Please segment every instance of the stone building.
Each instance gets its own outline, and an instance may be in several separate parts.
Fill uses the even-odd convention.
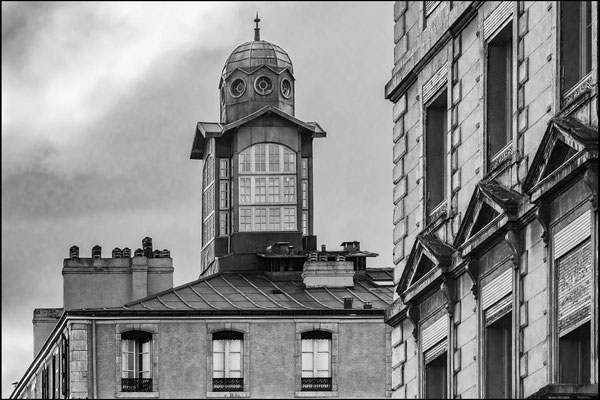
[[[313,174],[312,139],[325,137],[325,132],[317,123],[300,121],[294,114],[295,81],[290,56],[278,46],[259,39],[258,21],[254,40],[237,47],[226,62],[219,86],[221,93],[221,121],[197,123],[190,158],[203,160],[202,235],[200,279],[173,288],[173,263],[169,250],[153,250],[152,240],[146,237],[137,251],[114,249],[110,258],[102,258],[99,246],[92,248],[92,258],[79,258],[79,249],[74,246],[63,265],[64,309],[39,309],[34,312],[35,358],[13,392],[12,398],[197,398],[220,397],[276,398],[381,398],[391,394],[391,329],[384,321],[384,311],[393,301],[393,270],[367,268],[365,259],[378,255],[361,249],[358,241],[343,242],[339,250],[317,249],[313,228],[312,178]]]
[[[598,2],[396,1],[394,7],[394,67],[391,80],[385,85],[385,97],[393,102],[394,252],[396,299],[386,312],[386,321],[392,328],[392,396],[400,398],[531,398],[554,397],[589,398],[598,396],[598,53]]]

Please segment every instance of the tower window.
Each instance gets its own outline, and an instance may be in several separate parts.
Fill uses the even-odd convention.
[[[244,80],[240,79],[235,79],[230,88],[230,93],[232,97],[237,98],[238,98],[243,95],[246,89],[246,84]]]
[[[591,8],[592,2],[588,1],[570,1],[568,2],[560,2],[560,26],[561,32],[560,36],[561,76],[561,89],[563,94],[571,89],[591,71],[592,67],[592,38],[591,34],[592,22]]]
[[[512,66],[513,62],[512,51],[512,22],[507,24],[504,28],[489,41],[487,47],[487,137],[488,157],[492,157],[503,149],[512,138]]]
[[[286,98],[290,98],[292,90],[292,86],[290,81],[286,79],[283,79],[281,82],[281,91],[282,95]]]
[[[296,209],[291,207],[284,207],[283,212],[284,210],[284,230],[295,230],[296,228]]]
[[[272,144],[268,146],[269,152],[269,172],[279,172],[280,170],[280,153],[277,145],[272,145]]]
[[[308,213],[307,211],[303,211],[302,214],[302,232],[304,236],[307,236],[308,234]]]
[[[269,208],[269,215],[268,226],[269,230],[280,230],[281,228],[281,209],[279,208]]]
[[[426,159],[426,169],[425,173],[426,177],[427,209],[428,214],[438,206],[445,199],[447,174],[446,162],[447,144],[446,134],[447,128],[447,89],[444,89],[434,100],[430,102],[426,109],[426,131],[425,135]]]
[[[302,183],[302,208],[308,208],[308,182],[307,180],[303,180]]]
[[[267,95],[272,92],[273,88],[273,84],[271,79],[265,76],[260,76],[255,80],[254,87],[257,93],[261,95]]]
[[[221,236],[228,235],[229,233],[229,213],[227,212],[220,212],[220,224],[219,226],[220,230],[220,234]]]
[[[263,144],[258,144],[255,148],[255,171],[258,172],[265,172],[266,170],[266,146]]]
[[[229,208],[229,182],[225,181],[221,181],[223,182],[220,182],[220,208],[223,210]]]
[[[219,170],[219,176],[221,179],[225,179],[229,177],[229,159],[220,159],[219,164],[220,165]]]
[[[286,203],[290,203],[295,202],[295,192],[296,188],[295,179],[294,177],[284,177],[283,180],[284,198],[284,202]]]
[[[271,203],[279,203],[280,201],[280,177],[271,177],[268,179],[269,189],[269,194],[268,201]]]

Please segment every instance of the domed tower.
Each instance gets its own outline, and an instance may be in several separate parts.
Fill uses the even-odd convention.
[[[270,105],[293,116],[294,112],[294,85],[293,68],[291,60],[287,53],[277,45],[260,39],[259,19],[257,14],[254,41],[244,43],[237,47],[230,55],[225,63],[219,85],[221,102],[221,123],[226,124],[244,117],[266,106]]]
[[[326,133],[316,122],[303,122],[294,116],[295,84],[291,59],[280,47],[260,39],[257,14],[254,41],[245,43],[237,47],[228,58],[223,69],[219,87],[221,95],[221,122],[198,122],[190,158],[203,160],[201,275],[205,276],[219,271],[254,270],[261,267],[260,254],[276,243],[294,256],[316,248],[316,238],[313,234],[312,143],[314,138],[325,137]]]

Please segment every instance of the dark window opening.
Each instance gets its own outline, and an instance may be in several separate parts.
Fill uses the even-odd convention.
[[[433,263],[428,257],[424,256],[422,256],[416,269],[415,275],[412,281],[412,283],[416,282],[434,268],[434,264]]]
[[[512,362],[512,341],[511,337],[512,313],[508,314],[487,327],[485,331],[485,347],[486,355],[485,359],[486,375],[486,398],[510,398],[512,390],[511,368]]]
[[[561,140],[557,140],[553,150],[549,158],[548,162],[541,179],[543,179],[560,167],[563,163],[576,154],[576,150],[569,146]]]
[[[445,199],[446,187],[446,173],[447,133],[447,90],[445,89],[426,107],[426,132],[425,136],[426,154],[426,179],[427,201],[427,215]]]
[[[447,382],[447,353],[445,352],[425,365],[426,398],[447,398],[446,384]]]
[[[590,374],[591,354],[590,349],[591,345],[590,332],[590,321],[580,327],[565,335],[559,339],[559,379],[560,383],[578,384],[586,384],[590,383]]]
[[[477,219],[471,230],[470,236],[472,236],[480,231],[495,218],[500,214],[486,203],[483,203]]]
[[[561,64],[562,92],[563,94],[572,88],[584,77],[591,71],[591,54],[592,50],[591,29],[591,1],[586,1],[582,2],[576,1],[571,1],[567,2],[560,2],[561,46]]]
[[[511,139],[512,135],[512,66],[513,62],[512,51],[512,23],[508,23],[488,44],[487,51],[487,125],[488,157],[492,157],[505,147]]]

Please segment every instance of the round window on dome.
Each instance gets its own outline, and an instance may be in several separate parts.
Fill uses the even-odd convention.
[[[287,79],[283,79],[281,82],[281,91],[282,95],[286,98],[290,98],[292,91],[292,87],[291,82]]]
[[[243,95],[246,89],[246,84],[244,80],[240,79],[235,79],[230,88],[230,93],[234,98],[238,98]]]
[[[260,76],[255,80],[254,87],[256,92],[263,96],[268,94],[272,92],[273,88],[273,84],[271,79],[265,76]]]

